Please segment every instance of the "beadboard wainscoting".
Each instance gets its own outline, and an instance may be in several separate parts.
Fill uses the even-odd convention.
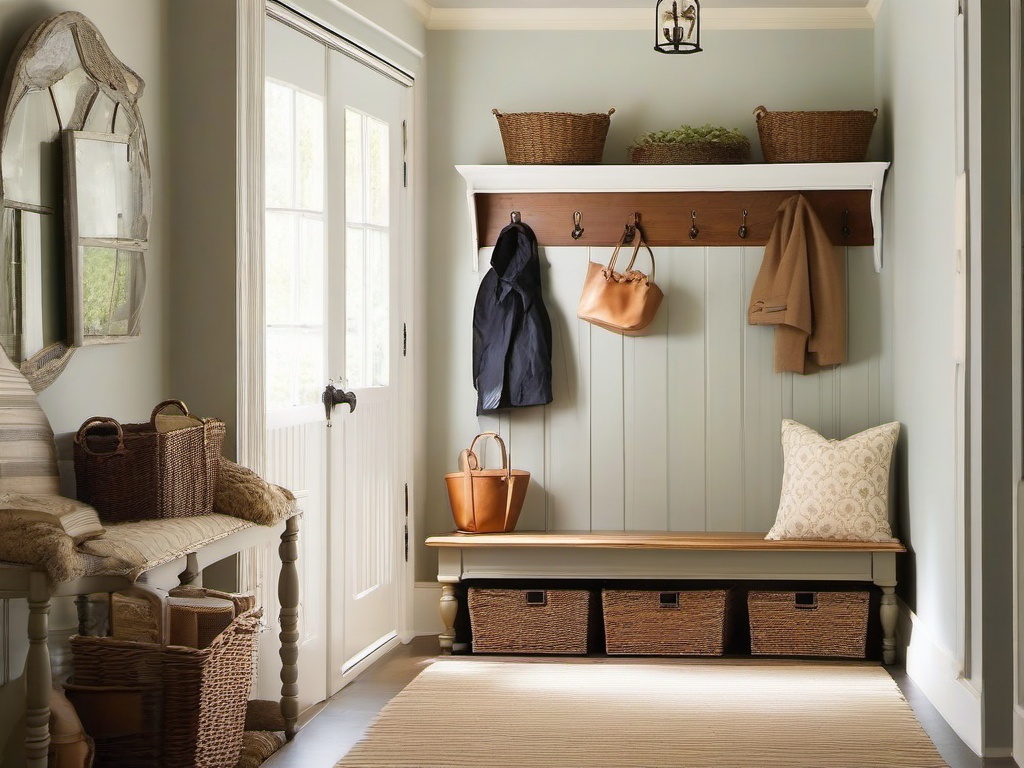
[[[576,319],[576,307],[589,260],[607,262],[611,248],[541,247],[545,297],[553,328],[554,399],[550,405],[479,418],[481,429],[497,430],[507,441],[514,466],[531,472],[531,484],[517,530],[595,530],[766,531],[774,521],[781,485],[782,466],[780,420],[793,417],[830,437],[843,437],[891,419],[891,329],[887,318],[892,269],[875,274],[871,247],[837,248],[846,265],[849,355],[847,364],[809,376],[773,373],[773,329],[745,322],[749,295],[763,257],[763,247],[656,247],[656,281],[666,295],[648,335],[635,338],[620,336]],[[490,260],[490,247],[479,252],[482,276]],[[644,272],[649,268],[646,253],[636,263]],[[494,466],[494,451],[484,459]]]

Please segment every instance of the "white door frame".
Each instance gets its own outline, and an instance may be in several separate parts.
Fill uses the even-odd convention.
[[[1024,269],[1022,230],[1021,164],[1024,147],[1021,113],[1022,91],[1022,1],[1012,0],[1010,4],[1010,120],[1011,142],[1010,164],[1011,170],[1011,274],[1014,280],[1011,299],[1012,347],[1012,394],[1013,402],[1011,422],[1013,430],[1012,447],[1015,486],[1013,490],[1013,656],[1014,679],[1012,756],[1018,764],[1024,764],[1024,659],[1021,642],[1024,637],[1024,538],[1024,423],[1024,358],[1021,353],[1024,342]]]
[[[404,286],[408,348],[403,396],[412,415],[418,370],[413,342],[420,313],[415,277],[417,273],[416,205],[413,140],[418,105],[412,75],[379,56],[334,35],[278,3],[265,0],[236,0],[237,16],[237,99],[236,262],[237,390],[237,460],[260,474],[264,471],[266,439],[264,312],[264,195],[265,183],[264,152],[265,24],[268,16],[301,28],[336,49],[373,66],[374,68],[408,86],[408,198],[402,223],[409,279]],[[413,635],[412,618],[415,542],[412,510],[418,497],[411,447],[405,472],[409,482],[408,557],[401,567],[398,639],[407,643]],[[260,558],[247,552],[239,560],[239,577],[242,588],[249,588]],[[346,683],[395,644],[389,644],[347,672]],[[414,446],[416,439],[415,418],[408,418],[403,436],[406,446]],[[389,35],[399,46],[412,51],[402,40]]]

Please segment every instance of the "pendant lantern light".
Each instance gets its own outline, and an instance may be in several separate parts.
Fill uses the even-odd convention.
[[[662,53],[677,54],[687,54],[700,52],[700,6],[698,0],[659,0],[656,7],[656,39],[655,50]]]

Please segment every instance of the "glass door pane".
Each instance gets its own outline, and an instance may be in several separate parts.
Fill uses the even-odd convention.
[[[391,166],[389,154],[390,126],[381,120],[348,107],[345,112],[346,160],[346,323],[345,366],[347,383],[350,388],[387,387],[390,379],[390,289],[390,181]]]

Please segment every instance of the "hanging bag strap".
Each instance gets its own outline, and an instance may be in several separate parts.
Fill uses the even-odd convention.
[[[636,242],[629,262],[623,274],[633,271],[635,261],[640,248],[642,247],[646,249],[651,259],[651,269],[648,278],[653,283],[655,279],[655,272],[656,266],[653,252],[647,243],[643,231],[637,226]]]

